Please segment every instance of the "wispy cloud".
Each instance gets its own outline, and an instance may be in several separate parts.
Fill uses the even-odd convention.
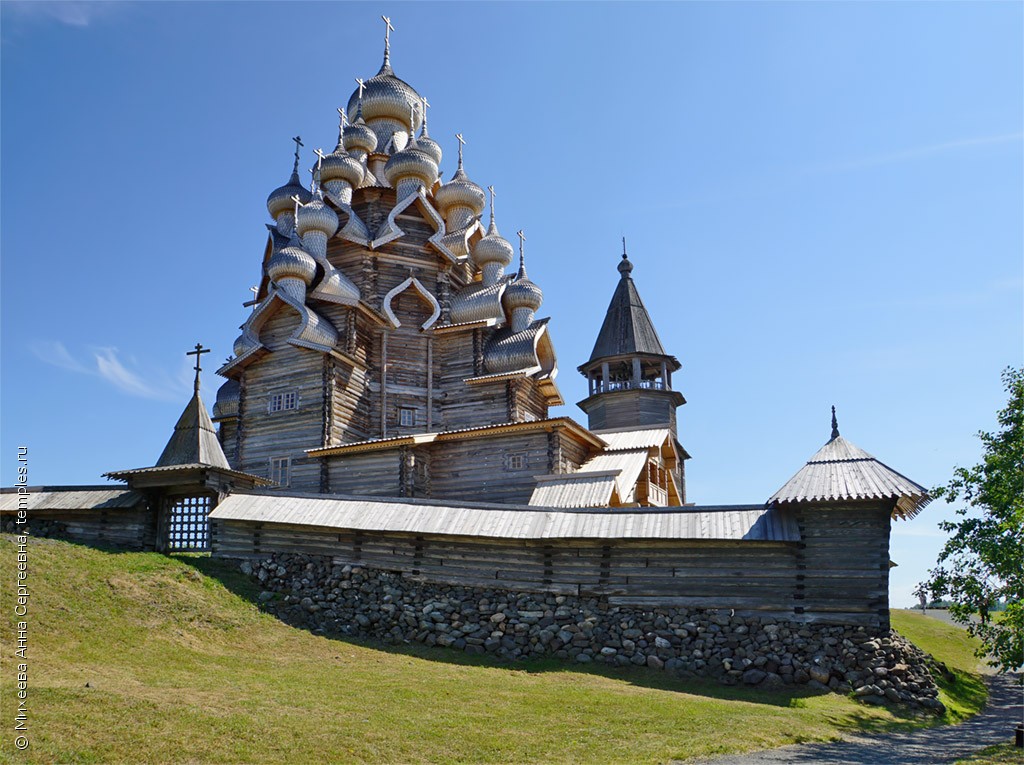
[[[5,0],[5,7],[8,11],[30,19],[52,20],[65,25],[82,28],[87,27],[96,19],[107,16],[120,9],[126,7],[127,3],[108,0],[93,2],[87,2],[83,0]]]
[[[80,361],[60,341],[36,341],[30,345],[31,352],[43,362],[71,372],[99,377],[126,394],[143,398],[166,401],[181,401],[187,393],[187,380],[183,385],[182,374],[176,374],[173,378],[162,371],[146,374],[131,368],[122,361],[115,347],[100,347],[89,349],[89,361]]]
[[[915,147],[900,150],[827,163],[806,168],[804,172],[811,174],[849,171],[889,164],[893,164],[936,155],[973,148],[1024,142],[1024,132],[1019,132],[954,140]]]

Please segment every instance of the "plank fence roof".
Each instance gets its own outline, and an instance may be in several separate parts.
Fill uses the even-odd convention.
[[[364,531],[523,540],[586,539],[614,541],[641,540],[701,540],[791,542],[800,541],[795,521],[777,508],[753,506],[605,509],[588,511],[560,508],[544,508],[476,503],[449,503],[427,500],[318,495],[289,495],[271,491],[230,495],[209,516],[216,521],[241,521]]]
[[[19,507],[19,497],[27,495],[27,511],[39,510],[124,509],[135,507],[143,501],[143,497],[140,493],[119,487],[89,486],[80,486],[58,487],[40,486],[38,487],[27,487],[28,493],[24,495],[18,493],[17,488],[4,487],[0,495],[0,512],[15,512]]]

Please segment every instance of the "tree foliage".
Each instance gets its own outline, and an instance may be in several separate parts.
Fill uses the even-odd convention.
[[[951,600],[950,615],[983,643],[978,655],[988,656],[989,664],[1003,672],[1018,669],[1024,662],[1024,369],[1009,368],[1001,375],[1009,397],[1008,405],[998,413],[999,430],[978,433],[984,448],[982,463],[970,468],[957,467],[949,484],[932,490],[933,496],[952,502],[962,501],[966,505],[956,510],[961,519],[939,523],[950,534],[926,585],[933,595]],[[993,614],[992,610],[1001,601],[1007,604],[1004,612]]]

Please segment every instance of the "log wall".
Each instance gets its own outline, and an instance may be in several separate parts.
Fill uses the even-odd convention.
[[[254,558],[281,552],[329,556],[337,564],[361,565],[379,570],[399,572],[414,580],[443,584],[562,594],[584,597],[605,596],[610,604],[655,608],[678,607],[723,608],[791,614],[795,581],[795,545],[784,543],[717,542],[704,541],[630,542],[609,540],[608,544],[569,540],[550,544],[507,540],[420,536],[374,532],[358,533],[299,526],[214,520],[213,551],[219,557]]]

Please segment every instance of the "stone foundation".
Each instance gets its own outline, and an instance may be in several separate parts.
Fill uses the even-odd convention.
[[[21,535],[28,535],[39,538],[67,538],[66,525],[60,521],[47,519],[30,519],[26,524],[17,524],[15,517],[4,517],[0,528],[2,532]]]
[[[348,565],[335,565],[326,557],[277,553],[263,560],[242,562],[241,571],[259,581],[263,607],[288,623],[322,633],[373,638],[390,644],[412,642],[515,660],[549,656],[576,663],[598,662],[615,666],[644,666],[682,676],[711,677],[725,684],[776,688],[796,686],[853,695],[871,704],[897,703],[943,713],[931,671],[936,662],[897,633],[871,634],[862,627],[805,624],[766,616],[740,615],[730,611],[674,608],[643,610],[609,605],[603,598],[582,598],[424,583],[409,576]]]

